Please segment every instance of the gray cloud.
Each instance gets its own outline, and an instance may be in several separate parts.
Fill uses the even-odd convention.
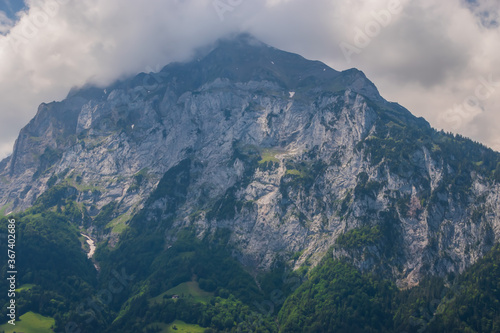
[[[426,117],[433,126],[459,132],[500,150],[500,115],[495,107],[500,104],[500,85],[486,98],[480,100],[475,112],[453,108],[475,93],[482,77],[491,76],[500,82],[500,29],[485,18],[497,18],[499,10],[495,0],[478,0],[476,6],[461,0],[451,0],[443,3],[427,0],[401,0],[401,11],[391,15],[388,23],[376,30],[376,14],[387,12],[394,0],[314,0],[150,0],[146,2],[134,0],[29,0],[28,7],[6,36],[0,36],[0,157],[9,153],[19,130],[35,114],[38,104],[64,98],[70,88],[88,82],[105,85],[119,78],[143,71],[157,70],[169,62],[188,59],[197,47],[207,45],[232,32],[248,31],[263,41],[276,47],[301,54],[308,58],[321,60],[338,70],[356,67],[364,71],[387,99],[399,102],[417,115]],[[354,45],[356,32],[363,31],[372,27],[369,45],[358,48],[348,62],[339,46],[342,42]]]

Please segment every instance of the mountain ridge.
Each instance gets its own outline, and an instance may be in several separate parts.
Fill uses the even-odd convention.
[[[35,117],[21,131],[12,155],[0,164],[0,235],[7,235],[7,220],[15,218],[17,228],[16,259],[19,263],[17,306],[19,316],[32,311],[47,321],[54,320],[55,332],[156,332],[173,324],[211,332],[298,332],[355,331],[378,332],[496,331],[500,320],[494,310],[498,300],[498,275],[500,224],[500,154],[466,138],[438,131],[397,103],[384,101],[373,83],[356,69],[338,72],[321,63],[269,47],[247,35],[221,41],[188,62],[167,65],[158,73],[142,73],[107,86],[73,89],[63,101],[41,104]],[[97,247],[92,259],[87,258],[85,234],[93,238]],[[0,261],[0,270],[7,272],[7,260]],[[0,295],[0,303],[9,304],[6,295]],[[0,288],[8,289],[7,280],[2,279]]]
[[[147,221],[160,226],[169,220],[165,238],[175,241],[177,233],[184,228],[194,228],[198,237],[204,238],[222,228],[232,231],[228,243],[236,249],[234,254],[242,263],[257,270],[268,270],[277,259],[295,267],[314,266],[335,243],[338,236],[363,227],[380,227],[398,241],[398,247],[387,247],[381,239],[368,247],[335,250],[338,255],[350,258],[362,268],[388,274],[402,287],[415,285],[428,273],[440,275],[462,271],[489,250],[500,234],[498,186],[495,169],[499,154],[468,141],[432,130],[428,123],[397,104],[385,101],[363,73],[355,69],[338,72],[321,63],[273,48],[242,35],[235,39],[222,41],[202,59],[167,65],[157,74],[142,74],[101,89],[93,87],[72,91],[65,100],[41,105],[36,116],[21,132],[11,157],[3,161],[0,203],[8,211],[25,210],[52,186],[69,186],[77,190],[77,201],[91,217],[86,226],[99,240],[108,240],[113,248],[133,216],[143,211]],[[180,185],[181,196],[150,198],[167,173],[186,161],[189,182]],[[106,207],[110,212],[105,226],[92,223]],[[465,162],[458,155],[461,146],[473,149]]]

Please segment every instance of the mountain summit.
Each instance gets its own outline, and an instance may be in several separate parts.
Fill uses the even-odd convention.
[[[34,205],[55,204],[71,197],[82,212],[81,225],[100,241],[107,240],[110,250],[128,239],[119,239],[125,230],[160,231],[165,248],[174,244],[183,230],[192,230],[198,239],[210,239],[222,231],[226,233],[225,244],[232,249],[233,257],[254,273],[268,271],[278,261],[295,268],[315,266],[330,248],[336,257],[347,258],[363,270],[386,274],[402,288],[417,285],[424,276],[460,273],[488,251],[500,235],[499,154],[469,140],[433,130],[428,123],[397,104],[385,101],[363,73],[355,69],[338,72],[321,63],[270,47],[244,34],[233,39],[222,40],[204,55],[189,62],[169,64],[158,73],[143,73],[105,88],[87,87],[72,91],[64,101],[41,104],[34,119],[22,129],[11,156],[1,163],[0,202],[4,212],[20,212]]]
[[[374,84],[358,70],[335,71],[324,64],[267,46],[248,35],[222,40],[190,62],[169,64],[157,73],[142,73],[104,88],[90,86],[72,90],[64,101],[41,104],[35,117],[21,130],[12,155],[0,163],[0,213],[16,219],[18,261],[20,266],[19,312],[54,318],[56,332],[151,332],[161,330],[161,325],[192,323],[220,332],[316,332],[339,331],[351,332],[452,331],[481,326],[483,331],[492,331],[498,320],[494,311],[499,247],[495,245],[500,236],[500,154],[467,139],[437,131],[399,105],[382,99]],[[98,244],[91,262],[82,248],[89,248],[85,241]],[[4,216],[0,231],[6,232],[7,220]],[[0,287],[8,290],[5,278]],[[0,268],[6,273],[7,261]]]

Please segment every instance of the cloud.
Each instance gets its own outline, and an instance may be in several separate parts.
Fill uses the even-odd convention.
[[[499,26],[500,16],[498,10],[498,5],[499,5],[497,0],[482,0],[484,1],[467,0],[465,3],[467,7],[471,10],[483,26],[490,28],[494,28]]]
[[[269,44],[282,49],[302,54],[308,58],[320,60],[339,70],[356,67],[364,71],[387,99],[399,102],[417,115],[426,117],[433,126],[459,132],[500,150],[500,116],[496,107],[500,102],[500,87],[494,87],[488,98],[478,99],[474,108],[464,107],[464,101],[470,101],[482,79],[491,77],[493,82],[500,81],[500,30],[496,24],[499,12],[494,0],[471,1],[453,0],[438,3],[428,0],[341,0],[337,1],[325,0],[151,0],[147,1],[127,0],[28,0],[26,11],[20,13],[17,23],[3,21],[0,12],[0,29],[8,29],[6,36],[0,36],[0,158],[9,153],[20,128],[33,117],[40,102],[64,99],[70,88],[88,82],[105,85],[117,79],[143,71],[157,70],[169,62],[188,59],[196,48],[209,44],[228,33],[247,31]],[[356,47],[348,62],[340,46],[342,42]],[[367,45],[359,45],[359,35],[369,33]],[[401,7],[399,11],[390,12],[395,4]],[[392,13],[387,21],[382,19],[387,12]],[[462,111],[454,106],[462,104]]]

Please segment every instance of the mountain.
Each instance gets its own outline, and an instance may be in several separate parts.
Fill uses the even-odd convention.
[[[99,290],[121,268],[136,275],[129,289],[102,306],[92,331],[105,324],[110,332],[142,327],[144,317],[165,324],[178,319],[228,331],[238,323],[251,321],[251,311],[278,289],[287,302],[270,302],[274,309],[258,327],[271,332],[283,327],[300,331],[294,323],[300,308],[290,308],[292,300],[310,302],[302,293],[309,282],[311,288],[341,273],[359,274],[359,284],[369,284],[373,275],[384,287],[374,309],[393,302],[405,304],[399,290],[421,290],[433,278],[440,280],[433,288],[446,291],[454,277],[464,272],[492,249],[500,237],[500,154],[468,139],[434,130],[424,119],[415,117],[405,108],[382,98],[374,84],[358,70],[335,71],[324,64],[270,47],[245,34],[219,42],[187,63],[170,63],[158,73],[143,73],[102,88],[90,86],[72,90],[65,100],[41,105],[34,119],[22,129],[11,156],[0,163],[0,207],[20,220],[22,230],[45,226],[44,243],[50,244],[51,219],[64,226],[68,254],[78,246],[79,232],[86,232],[99,243],[94,260],[100,269],[98,277],[89,263],[79,265],[81,272],[74,278],[84,289],[73,286],[62,291],[35,276],[40,268],[28,266],[33,275],[21,277],[24,283],[45,286],[64,299],[59,310],[44,308],[45,314],[55,317],[58,327],[78,315],[76,300]],[[172,311],[169,318],[154,301],[182,283],[192,283],[219,300],[194,304],[171,302],[165,305]],[[209,312],[227,314],[221,307],[241,315],[211,322],[203,316]],[[286,289],[287,282],[307,280],[299,289]],[[393,320],[380,322],[380,330],[396,326]],[[325,324],[322,331],[352,327]],[[392,305],[380,318],[396,316]],[[57,252],[61,244],[51,244],[47,253]],[[36,288],[26,299],[39,299]],[[407,323],[400,306],[401,325]],[[279,317],[272,317],[285,303]],[[340,293],[334,284],[328,289]]]

